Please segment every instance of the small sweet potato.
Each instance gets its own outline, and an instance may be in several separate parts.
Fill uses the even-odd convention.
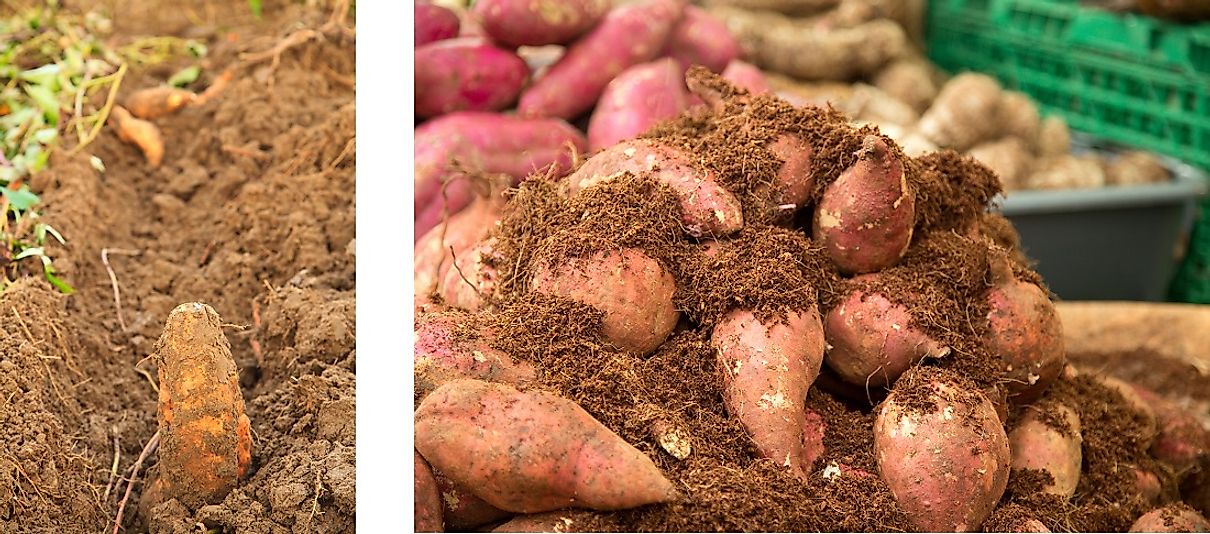
[[[602,331],[603,338],[624,350],[642,354],[650,353],[666,340],[681,315],[673,304],[676,282],[667,270],[643,251],[636,249],[624,249],[616,251],[601,251],[586,257],[565,259],[556,265],[540,261],[533,276],[532,287],[535,292],[568,298],[594,307],[604,312]]]
[[[824,361],[845,381],[868,389],[889,386],[910,367],[926,357],[939,358],[949,354],[950,349],[937,342],[912,324],[912,313],[903,305],[894,303],[881,294],[856,290],[829,312],[824,322],[824,330],[829,347]],[[856,280],[877,275],[864,275]]]
[[[772,90],[762,71],[754,65],[737,59],[729,62],[723,70],[721,75],[724,79],[754,95],[771,93]]]
[[[527,89],[521,95],[518,111],[524,115],[570,119],[587,111],[597,102],[608,83],[626,68],[655,59],[662,50],[673,26],[680,17],[683,9],[683,0],[639,0],[614,9],[590,32],[568,47],[564,55]]]
[[[1056,380],[1066,364],[1066,355],[1060,319],[1048,295],[1035,284],[1016,279],[1006,260],[993,262],[992,272],[993,286],[988,292],[986,298],[989,305],[986,345],[993,355],[1001,359],[1010,400],[1015,404],[1027,404],[1038,398]]]
[[[429,118],[457,111],[499,111],[508,108],[515,102],[529,76],[528,64],[512,51],[499,48],[484,40],[472,37],[449,39],[419,47],[415,51],[415,112],[418,117]]]
[[[1054,482],[1043,487],[1041,491],[1059,496],[1069,500],[1074,494],[1079,481],[1082,462],[1082,440],[1079,417],[1072,409],[1056,402],[1044,402],[1039,406],[1027,408],[1018,423],[1008,435],[1014,469],[1031,469],[1048,471]],[[1055,428],[1046,422],[1043,413],[1044,409],[1060,420],[1066,428],[1062,430]]]
[[[990,76],[974,73],[964,73],[956,76],[944,85],[930,108],[921,118],[918,126],[921,133],[941,147],[964,151],[995,135],[1001,124],[996,119],[1002,99],[1000,84]]]
[[[434,42],[455,37],[459,34],[460,21],[458,15],[447,8],[422,0],[414,3],[415,28],[414,47],[419,47]]]
[[[680,64],[682,72],[694,65],[701,65],[716,73],[721,73],[730,63],[739,58],[740,52],[738,43],[722,21],[701,8],[691,5],[685,7],[682,18],[673,28],[668,40],[664,54],[674,59]]]
[[[796,134],[785,133],[780,135],[767,146],[768,150],[783,162],[777,171],[772,182],[769,186],[771,201],[779,208],[792,212],[806,203],[815,185],[815,178],[812,166],[813,149],[810,144]],[[765,189],[761,187],[758,192]]]
[[[131,94],[125,101],[126,107],[132,115],[141,119],[154,119],[173,113],[197,100],[198,95],[188,90],[167,86],[158,86],[139,90]]]
[[[735,310],[726,315],[714,328],[711,338],[723,376],[723,397],[729,413],[741,422],[762,456],[773,460],[803,478],[809,466],[802,465],[809,452],[805,450],[805,430],[807,421],[805,403],[807,391],[818,375],[822,364],[824,347],[823,330],[817,309],[808,310],[791,312],[783,321],[773,320],[761,321],[749,310]]]
[[[1176,473],[1187,473],[1210,455],[1210,431],[1203,427],[1195,416],[1179,406],[1148,389],[1135,385],[1134,389],[1140,399],[1147,404],[1155,415],[1158,433],[1150,448],[1151,454],[1156,458],[1170,465]]]
[[[497,508],[476,496],[467,488],[460,486],[439,472],[433,472],[440,495],[442,510],[445,524],[448,529],[456,531],[468,531],[510,517],[511,513]]]
[[[414,525],[415,532],[443,532],[444,528],[441,499],[436,481],[430,467],[418,451],[414,451],[414,502],[415,506]]]
[[[1142,417],[1141,430],[1144,435],[1153,436],[1158,434],[1158,419],[1150,404],[1139,395],[1138,391],[1133,385],[1114,377],[1102,376],[1097,378],[1101,384],[1117,393],[1125,403]]]
[[[476,311],[489,305],[496,290],[498,271],[495,265],[504,258],[494,250],[498,243],[495,238],[489,238],[468,250],[454,253],[453,265],[445,271],[445,276],[440,285],[440,293],[447,305],[472,311]]]
[[[1210,532],[1210,521],[1184,503],[1176,503],[1150,511],[1141,516],[1131,527],[1128,532],[1152,532],[1156,533],[1177,532]]]
[[[896,263],[910,244],[914,222],[914,192],[908,187],[903,164],[880,136],[870,135],[865,138],[858,154],[859,160],[847,169],[825,189],[814,216],[814,235],[823,245],[832,261],[845,273],[856,274],[877,271]]]
[[[673,59],[666,58],[636,65],[624,71],[611,81],[604,91],[592,115],[587,129],[589,150],[596,151],[612,146],[623,140],[631,139],[643,133],[657,122],[675,117],[688,107],[688,95],[685,89],[683,71]]]
[[[418,300],[427,302],[428,297],[439,290],[447,272],[453,266],[455,259],[463,256],[492,229],[500,218],[501,198],[477,198],[468,208],[451,216],[448,220],[440,222],[421,237],[414,245],[414,291]]]
[[[118,138],[123,142],[136,145],[140,150],[151,168],[157,168],[162,162],[165,151],[164,141],[160,130],[154,123],[134,117],[130,112],[121,106],[114,106],[111,111],[109,121],[115,128]]]
[[[446,384],[428,396],[415,413],[415,446],[433,467],[458,484],[473,489],[478,496],[499,509],[521,513],[535,513],[575,506],[601,510],[618,510],[676,499],[674,487],[649,458],[604,426],[575,403],[552,394],[538,391],[522,392],[510,386],[474,380],[460,380]]]
[[[923,531],[944,532],[977,530],[999,501],[1007,485],[1011,458],[1008,439],[991,403],[979,392],[966,387],[946,372],[924,367],[918,367],[897,383],[895,388],[882,404],[874,423],[874,450],[880,474],[915,527]]]
[[[622,142],[594,155],[568,177],[571,195],[596,184],[621,176],[626,172],[637,175],[645,173],[669,186],[677,196],[682,209],[683,222],[689,235],[696,237],[723,237],[739,231],[743,225],[742,207],[735,195],[720,185],[709,171],[693,164],[693,157],[676,148],[663,145],[651,140],[639,139]]]
[[[1159,499],[1162,493],[1162,484],[1159,479],[1154,473],[1142,469],[1138,467],[1130,468],[1135,476],[1135,489],[1145,503],[1156,503]]]
[[[495,41],[511,47],[565,44],[584,34],[596,26],[610,9],[611,0],[478,0],[473,5],[472,12],[481,24],[484,31]]]
[[[495,334],[490,330],[480,328],[469,314],[457,312],[442,312],[417,318],[414,334],[414,371],[416,391],[423,396],[452,380],[467,378],[518,385],[525,384],[534,380],[535,374],[533,366],[527,362],[515,360],[507,354],[491,347],[490,341]]]

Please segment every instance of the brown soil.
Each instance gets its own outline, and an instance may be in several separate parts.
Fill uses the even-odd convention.
[[[157,429],[156,365],[150,356],[170,311],[181,302],[205,302],[219,312],[237,365],[255,442],[249,475],[222,502],[192,510],[173,498],[156,506],[139,499],[158,471],[156,454],[143,463],[125,510],[123,532],[196,533],[199,525],[216,532],[351,532],[354,527],[354,161],[353,77],[353,37],[334,32],[286,51],[275,70],[267,61],[242,72],[218,99],[158,120],[168,150],[162,166],[151,170],[134,147],[120,143],[109,129],[81,155],[60,154],[30,183],[46,202],[45,218],[66,237],[69,245],[49,250],[62,274],[78,291],[70,296],[57,295],[44,281],[28,277],[0,296],[7,327],[0,333],[0,532],[54,532],[109,533],[127,487],[124,476]],[[182,9],[165,9],[158,2],[112,1],[118,44],[142,35],[179,34],[206,41],[210,50],[201,87],[244,52],[266,51],[298,27],[317,28],[327,20],[327,10],[267,1],[264,22],[255,22],[243,1],[199,2]],[[160,83],[184,62],[131,70],[121,94]],[[121,320],[101,252],[104,248],[121,290]],[[107,171],[98,174],[88,163],[90,153],[103,159]]]

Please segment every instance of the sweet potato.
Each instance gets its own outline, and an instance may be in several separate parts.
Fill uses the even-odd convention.
[[[1151,454],[1156,458],[1170,465],[1176,473],[1183,474],[1191,470],[1210,455],[1210,432],[1200,424],[1197,418],[1186,410],[1148,389],[1135,385],[1134,389],[1140,399],[1147,404],[1155,415],[1158,433],[1150,448]]]
[[[137,145],[151,168],[158,168],[164,157],[165,147],[162,135],[158,127],[153,123],[135,117],[127,110],[121,106],[114,106],[111,111],[109,121],[114,127],[120,140],[126,143]]]
[[[754,95],[764,94],[773,92],[768,82],[760,69],[753,65],[737,59],[729,62],[723,70],[721,76],[729,82],[745,90]]]
[[[685,87],[682,68],[672,59],[666,58],[636,65],[624,71],[611,81],[604,91],[593,113],[587,129],[590,151],[597,151],[614,145],[621,141],[638,136],[659,121],[673,118],[688,107],[688,96]]]
[[[792,15],[805,16],[824,12],[834,8],[839,4],[841,0],[704,0],[703,3],[708,6],[728,6],[745,10],[756,11],[769,11]]]
[[[826,452],[824,438],[827,431],[827,424],[819,413],[809,408],[805,408],[805,421],[803,427],[803,438],[801,466],[804,471],[810,472],[818,459]]]
[[[916,59],[902,59],[890,63],[881,70],[873,79],[873,84],[885,93],[909,106],[917,113],[924,113],[937,95],[938,89],[932,79],[931,67],[927,61]]]
[[[440,287],[440,293],[447,305],[474,311],[484,308],[489,305],[496,289],[498,275],[497,262],[503,261],[502,256],[494,250],[498,240],[490,238],[461,253],[455,252],[452,266],[447,270]]]
[[[1176,503],[1144,513],[1130,528],[1128,532],[1210,532],[1210,521],[1184,503]]]
[[[480,22],[485,32],[495,41],[512,47],[523,46],[536,46],[568,43],[586,33],[599,23],[611,7],[611,0],[478,0],[473,5],[472,12]]]
[[[459,34],[460,21],[457,14],[447,8],[424,1],[417,1],[414,5],[415,27],[414,47],[419,47],[434,42],[455,37]]]
[[[1142,469],[1138,467],[1132,467],[1131,470],[1135,476],[1135,488],[1139,496],[1147,503],[1156,503],[1159,499],[1162,493],[1162,484],[1154,473]]]
[[[1059,496],[1069,500],[1074,494],[1079,481],[1082,462],[1082,440],[1079,416],[1071,408],[1056,402],[1047,402],[1039,406],[1026,409],[1018,423],[1008,435],[1014,469],[1031,469],[1048,471],[1054,482],[1043,487],[1041,491]],[[1053,427],[1047,423],[1042,411],[1046,411],[1059,419],[1066,428],[1061,430]]]
[[[452,215],[467,206],[473,197],[463,172],[499,173],[511,176],[515,184],[532,173],[550,168],[554,176],[561,176],[572,168],[575,155],[584,151],[587,143],[583,134],[562,120],[530,118],[483,112],[456,112],[427,122],[415,129],[414,160],[416,240],[440,222],[446,209]],[[448,182],[458,187],[447,190],[443,198],[442,185]]]
[[[522,392],[510,386],[474,380],[459,380],[444,385],[426,398],[415,413],[416,448],[437,469],[460,486],[475,488],[475,494],[499,509],[521,513],[534,513],[574,506],[600,510],[618,510],[676,499],[674,487],[648,457],[619,437],[570,400],[546,392]]]
[[[433,473],[440,496],[442,511],[446,527],[451,530],[460,531],[468,531],[484,525],[510,517],[511,513],[497,508],[476,496],[467,488],[460,486],[438,471]]]
[[[492,530],[491,532],[506,533],[555,533],[592,532],[591,527],[581,525],[578,515],[568,510],[535,514],[529,514],[519,515]]]
[[[858,155],[859,159],[825,189],[814,216],[814,235],[823,245],[832,261],[845,273],[854,274],[880,270],[897,262],[910,244],[914,222],[914,195],[906,180],[903,164],[880,136],[870,135],[864,139]]]
[[[761,321],[749,310],[736,310],[728,313],[714,328],[711,338],[723,376],[723,397],[729,413],[741,422],[762,456],[771,459],[800,477],[805,477],[809,465],[802,464],[809,454],[805,449],[805,431],[806,423],[805,398],[822,365],[824,346],[823,329],[817,309],[791,312],[783,322],[777,320]]]
[[[540,261],[533,276],[532,287],[535,292],[568,298],[597,308],[605,314],[602,327],[603,338],[624,350],[646,355],[656,349],[670,334],[681,316],[672,301],[676,288],[676,283],[671,274],[658,262],[639,249],[625,249],[617,251],[601,251],[586,257],[565,259],[556,266]]]
[[[415,507],[414,528],[416,532],[444,532],[444,527],[441,497],[431,468],[418,451],[414,451],[414,503]]]
[[[1141,430],[1144,435],[1153,436],[1159,434],[1157,417],[1150,404],[1143,399],[1133,385],[1114,377],[1102,376],[1097,378],[1101,384],[1119,394],[1125,403],[1142,417]]]
[[[945,372],[919,366],[899,381],[879,410],[874,423],[874,450],[880,474],[915,527],[924,531],[940,532],[977,530],[994,508],[1006,488],[1011,460],[1008,439],[991,403],[980,392],[969,389]]]
[[[964,73],[955,77],[943,86],[930,108],[921,118],[918,127],[921,133],[941,147],[964,151],[994,136],[1001,123],[996,119],[1002,99],[1000,85],[995,79],[983,74]]]
[[[722,187],[708,170],[693,165],[694,158],[678,149],[649,140],[641,139],[622,142],[594,155],[567,178],[573,195],[595,184],[621,176],[625,171],[636,175],[645,173],[669,186],[680,200],[683,220],[687,233],[694,237],[714,236],[723,237],[739,231],[743,225],[742,207],[735,195]]]
[[[662,50],[673,26],[681,15],[684,0],[640,0],[619,7],[609,12],[593,30],[568,47],[565,53],[542,77],[537,79],[521,96],[518,111],[524,115],[570,119],[587,111],[595,104],[610,81],[621,72],[631,66],[655,59]]]
[[[499,48],[490,43],[477,38],[459,38],[445,40],[420,47],[415,50],[415,112],[418,117],[429,118],[457,111],[499,111],[508,108],[515,102],[529,76],[528,64],[512,51]]]
[[[492,197],[475,199],[467,209],[451,216],[448,220],[440,222],[420,238],[414,245],[414,289],[417,299],[426,302],[429,296],[440,289],[440,284],[444,281],[446,273],[450,270],[456,257],[462,257],[492,229],[500,219],[500,207],[503,199]]]
[[[159,478],[165,498],[175,498],[190,508],[221,502],[251,467],[252,445],[250,421],[246,415],[235,362],[231,354],[229,343],[222,330],[222,320],[212,307],[201,303],[186,303],[178,306],[170,313],[162,334],[155,346],[154,357],[158,363],[159,393]]]
[[[701,65],[716,73],[721,73],[733,61],[739,58],[740,52],[738,43],[722,21],[701,8],[691,5],[685,7],[682,18],[673,28],[669,37],[664,54],[674,59],[680,64],[682,71],[694,65]]]
[[[891,302],[884,295],[856,290],[829,312],[824,322],[824,330],[829,347],[824,360],[845,382],[867,388],[876,388],[890,385],[910,367],[926,357],[939,358],[949,354],[950,349],[932,339],[912,323],[911,313],[905,306]],[[878,276],[864,275],[854,280]]]
[[[132,115],[141,119],[155,119],[173,113],[195,101],[198,97],[194,92],[170,86],[160,86],[138,90],[126,98],[126,108]]]
[[[813,147],[798,135],[786,133],[780,135],[768,145],[767,149],[783,162],[776,172],[773,182],[769,185],[771,200],[780,208],[792,211],[802,206],[808,199],[815,185],[815,178],[812,166]],[[763,186],[757,191],[764,191]]]
[[[522,385],[535,380],[534,366],[527,362],[514,360],[510,355],[492,348],[490,341],[495,335],[493,331],[480,328],[468,314],[457,312],[443,312],[417,318],[414,333],[414,371],[416,391],[424,396],[449,381],[464,378],[471,378],[508,384]]]
[[[1066,364],[1066,356],[1061,323],[1053,304],[1046,293],[1037,285],[1016,279],[1005,258],[993,262],[992,273],[993,286],[988,292],[986,298],[989,305],[986,345],[990,352],[1001,360],[1010,400],[1016,404],[1027,404],[1038,398],[1056,380]]]

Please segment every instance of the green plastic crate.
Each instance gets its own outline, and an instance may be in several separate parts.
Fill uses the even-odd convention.
[[[1117,14],[1081,6],[1077,0],[932,0],[929,5],[927,40],[930,58],[943,68],[952,71],[974,70],[996,76],[1005,86],[1032,95],[1044,113],[1061,115],[1071,127],[1126,145],[1152,150],[1210,170],[1210,24],[1178,25],[1143,16]]]
[[[1187,255],[1173,280],[1169,294],[1169,299],[1177,301],[1202,304],[1210,304],[1210,197],[1202,202],[1200,218],[1193,228]]]

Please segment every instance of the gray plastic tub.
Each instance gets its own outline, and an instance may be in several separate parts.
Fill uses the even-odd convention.
[[[1207,190],[1207,176],[1197,169],[1172,159],[1163,159],[1175,177],[1173,181],[1161,184],[1065,190],[1014,191],[1000,201],[1000,209],[1021,235],[1022,247],[1053,292],[1064,300],[1118,300],[1163,301],[1178,260],[1178,247],[1189,230],[1196,214],[1199,198]]]

